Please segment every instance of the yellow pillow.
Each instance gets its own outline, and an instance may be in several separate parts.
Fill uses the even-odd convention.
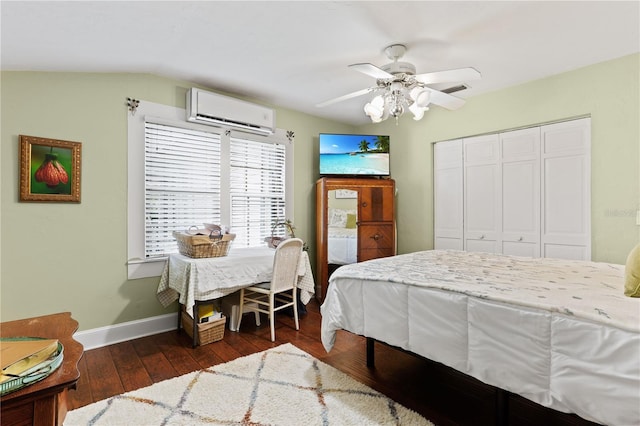
[[[625,272],[625,286],[624,295],[632,297],[640,297],[640,243],[635,246],[630,253],[626,261]]]
[[[347,214],[347,218],[345,228],[349,228],[351,229],[356,228],[356,214]]]

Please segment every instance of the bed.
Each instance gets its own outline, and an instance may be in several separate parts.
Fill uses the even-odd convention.
[[[341,267],[331,277],[326,297],[322,307],[322,343],[328,352],[334,346],[337,330],[345,330],[392,345],[446,365],[496,387],[562,412],[574,413],[588,420],[610,425],[640,425],[640,299],[623,296],[624,266],[604,263],[520,257],[448,250],[432,250],[379,259]]]
[[[356,210],[330,208],[328,212],[328,222],[327,233],[328,243],[327,247],[329,264],[342,265],[357,263],[357,228],[355,222],[356,214]]]
[[[328,226],[328,263],[330,264],[343,265],[355,263],[357,262],[357,229],[340,227]]]

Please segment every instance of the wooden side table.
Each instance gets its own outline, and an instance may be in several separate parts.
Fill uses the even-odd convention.
[[[73,339],[73,333],[78,329],[78,322],[71,317],[71,313],[67,312],[38,317],[0,323],[0,337],[17,337],[22,336],[52,338],[58,339],[64,347],[63,361],[59,368],[43,380],[1,397],[0,402],[0,422],[3,426],[16,425],[62,425],[67,412],[67,395],[68,389],[74,389],[80,376],[78,365],[79,361],[83,354],[83,346]]]

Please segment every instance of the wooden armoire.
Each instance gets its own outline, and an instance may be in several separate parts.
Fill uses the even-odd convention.
[[[354,207],[356,212],[357,244],[357,262],[396,255],[395,192],[395,180],[383,178],[365,178],[323,177],[316,182],[316,225],[317,289],[317,298],[322,302],[326,294],[330,270],[328,260],[328,216],[330,191],[343,190],[356,192]]]

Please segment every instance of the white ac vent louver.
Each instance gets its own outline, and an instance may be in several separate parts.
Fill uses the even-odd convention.
[[[275,111],[259,105],[195,88],[191,88],[187,93],[186,101],[187,109],[187,121],[227,128],[234,128],[258,134],[272,134],[275,130]]]

